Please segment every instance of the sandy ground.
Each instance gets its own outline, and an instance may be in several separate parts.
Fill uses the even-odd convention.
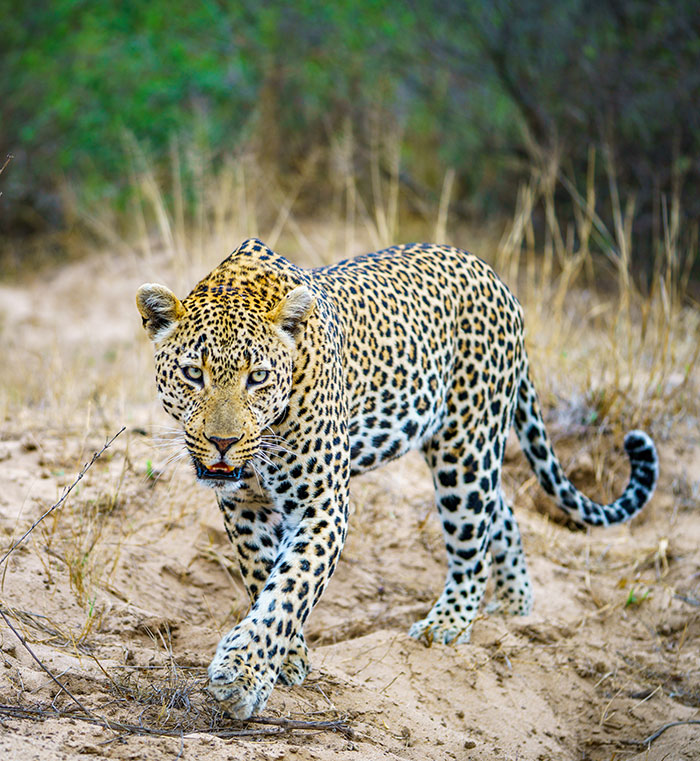
[[[247,600],[211,493],[198,488],[186,464],[166,463],[172,450],[153,445],[169,424],[155,403],[149,348],[132,302],[136,286],[158,274],[137,263],[105,257],[73,265],[22,285],[0,286],[3,405],[0,409],[0,533],[3,552],[59,498],[91,456],[124,425],[126,429],[90,469],[61,506],[45,519],[0,567],[1,610],[40,661],[74,697],[58,688],[4,621],[0,620],[0,756],[9,759],[315,759],[425,759],[649,761],[700,759],[700,724],[673,725],[647,745],[640,742],[670,722],[700,720],[700,459],[697,420],[661,436],[661,482],[652,503],[630,525],[595,531],[572,530],[551,511],[515,443],[509,448],[504,477],[521,528],[536,595],[534,614],[522,619],[482,613],[469,645],[428,647],[407,637],[408,626],[427,612],[443,586],[445,556],[428,473],[420,458],[412,455],[352,482],[352,528],[336,574],[306,626],[314,670],[302,687],[275,689],[264,716],[308,722],[341,721],[337,728],[232,722],[202,692],[205,670],[220,636],[246,613]],[[617,437],[575,435],[553,423],[550,427],[560,457],[577,485],[598,498],[623,485],[628,471]],[[90,717],[151,729],[150,735],[88,723]],[[250,733],[226,738],[225,731]]]

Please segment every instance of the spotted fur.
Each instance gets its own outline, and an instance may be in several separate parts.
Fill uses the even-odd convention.
[[[209,669],[209,690],[233,715],[243,719],[264,708],[275,682],[301,683],[310,669],[302,627],[333,573],[346,536],[349,478],[420,448],[432,472],[449,565],[443,592],[426,617],[412,626],[409,634],[445,643],[467,641],[492,568],[499,602],[509,613],[528,614],[533,601],[518,528],[501,486],[501,468],[508,433],[512,424],[542,487],[575,519],[598,526],[628,520],[649,500],[656,483],[658,463],[654,444],[644,432],[634,431],[624,441],[631,465],[631,479],[622,496],[609,505],[598,505],[577,491],[565,476],[548,439],[527,365],[521,306],[489,266],[474,256],[453,248],[424,244],[399,246],[323,268],[305,271],[251,238],[199,283],[182,303],[166,287],[148,284],[140,288],[136,299],[147,331],[154,341],[158,392],[166,410],[184,426],[186,446],[199,479],[215,490],[252,604],[248,615],[221,640]]]

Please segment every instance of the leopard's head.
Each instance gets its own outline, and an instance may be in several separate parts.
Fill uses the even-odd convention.
[[[251,289],[249,281],[237,286],[228,281],[204,279],[182,303],[165,285],[145,284],[139,288],[136,299],[145,329],[154,344],[157,388],[163,406],[184,428],[186,446],[199,480],[224,494],[233,492],[251,473],[256,461],[264,461],[266,444],[272,441],[270,426],[284,418],[292,391],[294,363],[301,325],[313,310],[314,296],[306,285],[291,287],[277,284],[274,289]]]

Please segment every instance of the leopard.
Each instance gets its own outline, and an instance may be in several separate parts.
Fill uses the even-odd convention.
[[[623,438],[631,474],[621,496],[608,504],[593,502],[572,484],[554,452],[530,373],[521,305],[490,265],[475,255],[451,246],[421,243],[400,245],[313,269],[298,266],[254,237],[245,241],[195,286],[182,302],[167,286],[147,282],[138,289],[136,300],[144,327],[154,346],[156,386],[162,405],[182,430],[184,446],[198,482],[214,491],[250,603],[247,614],[220,640],[208,670],[208,691],[231,717],[244,720],[263,710],[275,685],[301,684],[311,669],[303,628],[336,568],[347,535],[350,478],[419,449],[431,472],[447,557],[445,587],[425,616],[410,627],[409,636],[429,643],[454,644],[467,643],[491,575],[494,603],[506,613],[525,615],[531,611],[533,598],[519,529],[501,481],[508,433],[513,429],[539,484],[573,522],[602,527],[631,520],[652,497],[658,477],[658,454],[649,434],[636,429]]]

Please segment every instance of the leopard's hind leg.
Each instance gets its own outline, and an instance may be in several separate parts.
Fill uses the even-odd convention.
[[[491,532],[490,551],[492,558],[492,569],[494,576],[496,600],[491,609],[497,610],[516,615],[528,615],[532,607],[532,590],[527,569],[518,526],[510,506],[501,490],[494,512]]]
[[[495,561],[496,584],[509,608],[520,608],[523,613],[529,606],[529,588],[518,530],[501,488],[501,472],[507,437],[512,423],[516,394],[522,372],[520,340],[515,335],[509,344],[504,340],[487,342],[465,333],[457,346],[460,355],[480,360],[481,365],[471,361],[456,362],[444,405],[445,415],[431,439],[424,443],[424,453],[432,473],[447,552],[448,570],[443,592],[426,617],[411,627],[410,635],[417,638],[424,636],[444,643],[468,641],[472,624],[483,598],[492,556]],[[515,580],[509,578],[515,566],[522,569]],[[499,323],[494,314],[492,322]]]
[[[476,434],[463,428],[460,421],[454,418],[447,421],[424,447],[425,456],[432,473],[447,552],[448,570],[443,591],[427,616],[412,626],[410,636],[417,638],[424,637],[443,643],[468,641],[472,624],[481,603],[489,573],[491,536],[494,514],[499,508],[501,495],[500,484],[500,470],[506,433],[499,419],[478,425]],[[481,420],[489,420],[486,412]]]

